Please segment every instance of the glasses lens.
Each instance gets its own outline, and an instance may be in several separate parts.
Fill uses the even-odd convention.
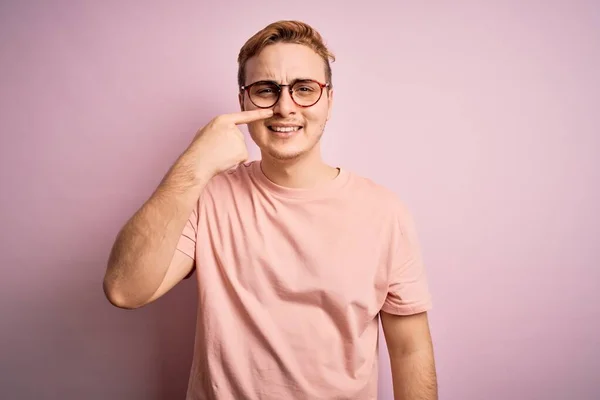
[[[278,98],[279,94],[279,89],[277,85],[270,83],[259,83],[252,86],[249,90],[249,95],[251,100],[256,106],[261,107],[269,107],[273,106],[276,102]]]
[[[268,108],[274,105],[278,100],[280,92],[280,88],[276,84],[268,82],[260,82],[253,85],[249,88],[250,101],[258,107]],[[307,107],[315,104],[320,99],[322,92],[322,88],[317,82],[311,81],[297,81],[292,88],[292,93],[293,99],[298,105]]]
[[[321,95],[322,88],[318,83],[311,81],[300,81],[295,83],[292,89],[293,91],[293,98],[296,103],[302,106],[310,106],[316,103],[319,99]]]

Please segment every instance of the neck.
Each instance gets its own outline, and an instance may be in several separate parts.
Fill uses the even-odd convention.
[[[261,168],[265,176],[271,181],[280,186],[292,188],[311,188],[333,179],[337,176],[339,171],[335,168],[324,163],[319,155],[310,155],[302,156],[289,160],[279,160],[263,154],[261,162]]]

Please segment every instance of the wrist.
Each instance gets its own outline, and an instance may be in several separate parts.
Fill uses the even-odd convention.
[[[195,142],[190,145],[190,146],[181,156],[177,164],[181,164],[181,167],[189,172],[190,176],[189,177],[196,184],[204,185],[211,179],[220,172],[217,166],[211,164],[210,157],[206,157],[210,150],[206,148],[201,143]]]

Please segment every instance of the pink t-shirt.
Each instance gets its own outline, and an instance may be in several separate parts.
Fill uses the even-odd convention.
[[[178,249],[195,260],[199,297],[194,355],[187,395],[187,400],[241,400],[336,399],[375,400],[377,396],[379,311],[406,315],[430,310],[431,301],[413,222],[405,207],[392,192],[373,182],[342,169],[334,180],[315,189],[290,189],[273,184],[262,172],[259,160],[242,165],[233,172],[218,174],[207,185],[181,236]]]

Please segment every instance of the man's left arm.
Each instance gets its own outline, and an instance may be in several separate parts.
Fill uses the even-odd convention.
[[[387,344],[391,367],[393,383],[394,400],[438,400],[437,380],[432,341],[427,313],[423,312],[412,315],[396,315],[381,311],[381,322]]]

